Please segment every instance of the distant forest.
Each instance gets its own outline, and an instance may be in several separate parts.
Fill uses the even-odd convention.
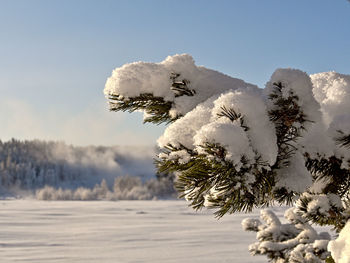
[[[127,178],[137,176],[138,180],[130,180],[137,183],[139,187],[148,181],[155,180],[155,173],[152,156],[154,155],[153,149],[142,147],[116,147],[95,146],[77,147],[66,144],[62,142],[49,142],[37,140],[27,141],[22,141],[13,139],[3,143],[0,139],[0,194],[6,190],[14,188],[34,191],[49,186],[59,190],[59,188],[73,190],[83,187],[88,188],[93,188],[96,184],[100,184],[104,180],[110,189],[116,189],[115,183],[115,179],[121,177]]]

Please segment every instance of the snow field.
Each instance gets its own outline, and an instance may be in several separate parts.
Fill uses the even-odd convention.
[[[196,212],[189,208],[184,201],[121,201],[117,202],[97,201],[58,201],[15,200],[0,202],[0,248],[1,262],[7,263],[16,262],[68,262],[101,263],[105,262],[122,263],[151,262],[174,263],[180,262],[197,263],[229,262],[252,263],[267,262],[265,257],[252,257],[248,251],[248,245],[255,241],[255,234],[243,231],[241,224],[242,219],[252,216],[259,216],[258,211],[248,214],[227,215],[219,220],[215,219],[210,211]],[[276,208],[277,214],[282,217],[284,209]]]

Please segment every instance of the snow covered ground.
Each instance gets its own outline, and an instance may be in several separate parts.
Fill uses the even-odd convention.
[[[47,201],[25,200],[1,200],[0,205],[0,261],[5,263],[12,262],[69,262],[100,263],[104,262],[123,263],[151,262],[156,263],[193,263],[197,262],[204,263],[230,262],[249,263],[267,262],[267,258],[258,256],[254,257],[249,254],[248,245],[255,241],[255,234],[250,232],[244,232],[241,227],[241,220],[252,215],[258,217],[257,211],[250,215],[246,214],[227,215],[218,221],[209,211],[196,212],[189,208],[185,201],[120,201],[116,202],[100,201]],[[277,214],[282,217],[284,208],[276,208]]]

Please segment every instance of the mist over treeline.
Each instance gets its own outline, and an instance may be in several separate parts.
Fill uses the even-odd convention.
[[[36,195],[43,199],[48,199],[52,200],[55,196],[59,199],[67,199],[77,200],[92,199],[93,195],[97,199],[101,199],[101,195],[96,193],[98,185],[109,188],[104,192],[116,193],[112,196],[110,193],[107,199],[150,199],[157,195],[157,191],[152,190],[150,195],[146,193],[149,189],[153,189],[155,185],[160,182],[155,179],[155,171],[153,163],[153,157],[155,153],[155,149],[144,146],[115,146],[111,147],[101,146],[86,146],[84,147],[68,145],[63,142],[44,141],[38,140],[22,141],[13,139],[6,142],[0,141],[0,195],[20,190],[26,190],[36,192],[44,188],[52,193],[50,198],[43,198],[43,195]],[[66,198],[60,198],[58,194],[53,194],[60,189],[66,193]],[[78,198],[79,194],[74,195],[77,189],[81,189],[76,193],[83,192],[82,189],[86,189],[84,197]],[[118,181],[123,186],[119,178],[123,176],[124,180],[125,189],[121,189],[118,185]],[[138,190],[141,198],[139,198],[135,195]],[[134,191],[134,194],[130,194],[129,191]],[[68,193],[72,193],[70,199]],[[114,190],[119,188],[119,192]],[[92,191],[89,195],[87,191]],[[92,192],[95,188],[95,194]],[[153,181],[153,185],[149,182]]]
[[[100,184],[96,184],[93,188],[79,187],[73,190],[69,189],[56,188],[49,186],[36,190],[35,194],[35,198],[41,200],[79,200],[83,201],[94,200],[106,200],[110,201],[125,200],[152,200],[162,198],[175,198],[176,196],[172,181],[168,178],[158,178],[160,179],[153,178],[143,182],[140,177],[125,175],[127,176],[120,176],[115,179],[113,187],[109,187],[104,179]]]

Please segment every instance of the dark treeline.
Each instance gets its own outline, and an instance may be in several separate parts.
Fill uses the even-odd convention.
[[[36,140],[28,141],[21,141],[13,139],[3,143],[0,139],[0,188],[7,189],[14,187],[25,189],[38,189],[47,185],[49,186],[75,189],[79,187],[93,187],[104,179],[107,183],[107,185],[112,186],[116,177],[127,175],[138,176],[143,182],[154,177],[153,160],[152,162],[153,151],[144,147],[109,147],[97,146],[77,147],[66,144],[62,142],[49,142]]]

